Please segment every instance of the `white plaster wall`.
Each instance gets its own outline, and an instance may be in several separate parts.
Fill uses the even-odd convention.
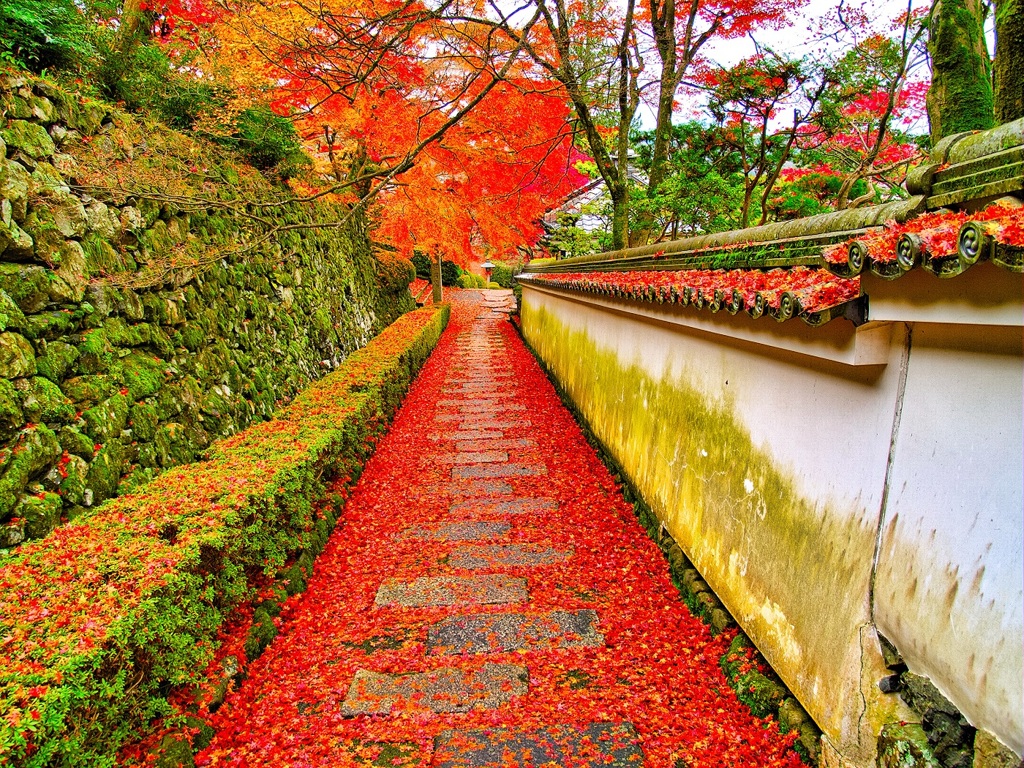
[[[898,646],[913,671],[928,676],[974,725],[986,727],[1020,755],[1024,749],[1024,545],[1021,532],[1024,503],[1024,375],[1021,329],[914,324],[902,415],[896,443],[875,587],[876,619],[880,631]]]
[[[638,456],[631,423],[608,424],[605,406],[582,393],[577,403],[722,600],[844,755],[862,766],[873,763],[878,711],[865,712],[865,703],[881,700],[875,683],[885,672],[870,626],[870,580],[903,351],[903,326],[892,328],[887,365],[853,366],[735,338],[730,333],[749,335],[750,324],[775,325],[775,321],[717,314],[712,329],[707,328],[708,312],[676,309],[671,317],[656,319],[631,313],[629,303],[620,301],[615,309],[528,287],[524,287],[524,331],[535,347],[543,350],[544,341],[531,337],[530,310],[535,307],[555,315],[568,333],[581,333],[618,358],[622,367],[639,366],[653,380],[681,381],[732,415],[813,510],[798,522],[802,531],[831,531],[837,535],[785,549],[778,510],[760,506],[756,472],[747,498],[701,497],[702,509],[693,509],[693,495],[679,489],[700,484],[716,469],[684,464],[688,440],[702,440],[701,435],[675,435],[671,414],[663,414],[664,430],[640,447],[661,454]],[[820,346],[822,355],[834,354],[836,326],[818,346],[813,329],[798,320],[786,323],[785,334],[798,337],[802,349]],[[574,378],[571,370],[555,371],[563,381]],[[676,478],[677,488],[666,489],[666,476]],[[875,337],[879,329],[864,329]],[[573,365],[587,366],[581,357]]]
[[[851,365],[859,356],[835,351],[856,346],[851,325],[841,320],[815,330],[794,319],[784,324],[676,307],[662,309],[626,301],[552,292],[524,286],[524,333],[542,351],[542,340],[530,338],[530,307],[541,308],[570,331],[583,333],[626,366],[638,365],[652,378],[682,381],[731,410],[756,443],[816,507],[825,529],[863,531],[842,542],[824,540],[801,568],[814,575],[796,590],[782,579],[747,574],[747,564],[777,556],[764,550],[759,527],[771,527],[740,509],[685,509],[684,497],[669,495],[662,510],[676,536],[686,538],[684,519],[697,515],[705,529],[725,539],[724,545],[691,536],[689,556],[822,727],[852,761],[867,765],[873,737],[886,715],[876,684],[883,673],[874,645],[863,640],[873,621],[903,652],[912,670],[926,675],[978,726],[992,731],[1017,752],[1021,752],[1024,673],[1022,666],[1024,438],[1021,419],[1024,394],[1020,328],[999,326],[892,323],[887,354],[877,354],[879,327],[864,327],[855,333],[873,334],[872,365]],[[617,455],[641,490],[661,493],[655,465],[674,464],[672,434],[650,442],[662,455],[630,459]],[[828,682],[801,674],[809,652],[820,655],[831,649],[829,665],[837,679]],[[598,435],[619,455],[629,443],[631,424],[620,423]],[[581,410],[600,423],[602,406],[582,395]],[[778,328],[784,349],[771,347],[772,328]],[[588,365],[580,358],[569,368]]]

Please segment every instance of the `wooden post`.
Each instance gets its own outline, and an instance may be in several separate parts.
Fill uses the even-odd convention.
[[[442,289],[441,266],[441,254],[437,253],[436,260],[431,260],[431,272],[432,294],[433,303],[438,304],[442,302],[443,298]]]

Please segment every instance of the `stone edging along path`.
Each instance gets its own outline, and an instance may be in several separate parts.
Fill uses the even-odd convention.
[[[356,486],[304,593],[289,600],[280,616],[280,634],[249,670],[249,677],[212,717],[217,734],[197,758],[198,765],[407,766],[640,766],[675,768],[715,766],[799,766],[801,761],[770,720],[756,718],[736,698],[717,664],[732,639],[731,631],[715,636],[680,603],[662,556],[506,318],[502,302],[468,291],[456,297],[449,326]]]

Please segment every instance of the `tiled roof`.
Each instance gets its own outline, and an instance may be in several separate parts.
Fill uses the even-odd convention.
[[[823,256],[826,267],[837,275],[854,276],[866,270],[885,279],[894,279],[919,266],[940,277],[950,277],[960,274],[980,261],[989,261],[1014,272],[1024,271],[1024,207],[1010,208],[997,203],[975,214],[951,211],[922,215],[903,224],[892,222],[845,242],[824,249]]]
[[[890,281],[918,268],[943,278],[956,276],[983,260],[1019,274],[1024,268],[1024,119],[988,131],[962,134],[945,139],[934,148],[930,162],[912,171],[906,187],[913,196],[902,201],[614,252],[557,261],[529,269],[517,279],[551,288],[733,312],[745,311],[754,317],[769,316],[781,321],[797,316],[816,326],[840,315],[859,323],[867,317],[858,276],[869,273]]]
[[[723,309],[732,315],[743,311],[755,318],[769,316],[780,322],[798,316],[810,325],[820,325],[837,316],[845,316],[857,322],[863,314],[856,301],[861,294],[859,278],[839,277],[824,269],[799,266],[787,269],[755,270],[677,270],[532,274],[521,274],[518,279],[527,283],[606,296],[681,305],[717,312]]]

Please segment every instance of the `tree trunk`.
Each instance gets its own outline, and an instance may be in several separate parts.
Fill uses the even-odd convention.
[[[927,98],[927,108],[933,144],[943,137],[961,132],[991,128],[994,124],[993,96],[990,75],[990,68],[983,28],[984,13],[981,0],[934,0],[930,24],[928,48],[932,65],[932,83]]]
[[[432,297],[433,303],[438,304],[442,302],[443,298],[442,288],[441,265],[442,255],[438,253],[435,260],[431,260],[431,271]]]
[[[1024,117],[1024,6],[1020,0],[996,0],[996,48],[994,66],[995,98],[995,118],[997,125]]]
[[[629,216],[628,193],[625,186],[616,185],[608,190],[612,201],[612,250],[621,250],[629,247]]]

